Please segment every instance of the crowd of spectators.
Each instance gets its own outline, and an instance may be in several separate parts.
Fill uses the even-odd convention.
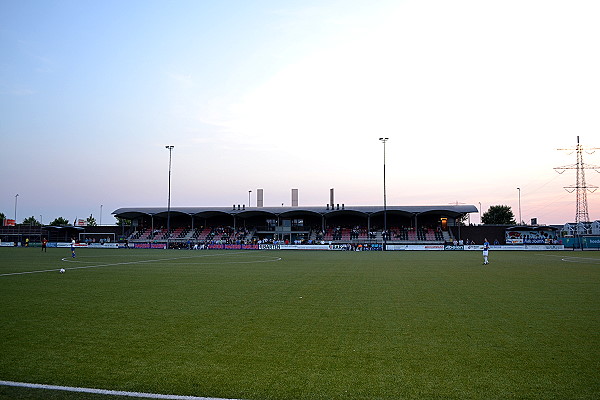
[[[291,241],[279,238],[276,233],[257,233],[256,230],[245,227],[219,226],[207,228],[203,227],[195,228],[190,227],[167,230],[163,227],[143,230],[135,232],[127,239],[132,242],[155,241],[169,240],[172,247],[177,248],[193,248],[199,245],[222,244],[315,244],[347,243],[352,244],[382,241],[407,241],[411,240],[426,241],[443,241],[441,228],[421,227],[417,229],[413,227],[392,227],[386,231],[378,227],[372,227],[370,230],[367,226],[355,225],[353,226],[339,226],[329,227],[324,230],[320,227],[311,229],[305,236],[298,236]]]

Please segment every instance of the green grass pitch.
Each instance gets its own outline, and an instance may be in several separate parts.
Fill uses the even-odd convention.
[[[491,252],[490,265],[483,266],[481,252],[184,251],[79,249],[75,260],[70,259],[70,249],[0,248],[0,274],[52,270],[38,273],[0,276],[0,380],[141,392],[243,399],[600,399],[600,252]],[[0,386],[0,398],[111,399],[115,397]]]

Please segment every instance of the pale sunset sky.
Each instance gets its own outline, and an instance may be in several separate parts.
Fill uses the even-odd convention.
[[[350,205],[377,205],[383,203],[383,146],[377,138],[386,137],[387,205],[416,205],[473,204],[484,212],[492,205],[509,205],[518,219],[518,190],[520,186],[522,219],[538,218],[540,224],[561,224],[575,220],[575,195],[562,188],[576,183],[574,169],[559,175],[553,167],[576,164],[576,153],[556,150],[575,147],[578,135],[583,146],[600,148],[600,2],[579,0],[411,0],[401,1],[343,0],[172,1],[2,0],[0,12],[0,212],[13,219],[17,200],[17,222],[31,215],[45,224],[60,216],[70,220],[92,216],[106,224],[115,222],[110,213],[120,207],[167,206],[169,153],[165,146],[173,144],[171,206],[228,206],[248,203],[248,190],[252,190],[251,205],[256,206],[256,189],[263,188],[265,206],[291,205],[291,188],[299,189],[300,206],[326,205],[330,188],[335,188],[335,202]],[[590,219],[600,219],[600,191],[587,194]],[[586,169],[587,184],[600,186],[600,173]],[[600,166],[600,150],[583,156],[587,164]],[[471,223],[479,223],[479,213],[471,215]]]

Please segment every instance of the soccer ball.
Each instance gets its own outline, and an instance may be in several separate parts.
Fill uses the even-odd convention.
[[[65,269],[63,268],[61,268],[60,271],[61,274],[65,273]]]

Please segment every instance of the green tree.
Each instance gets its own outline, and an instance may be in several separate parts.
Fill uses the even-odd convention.
[[[469,214],[465,214],[457,218],[457,221],[456,219],[457,224],[464,226],[466,226],[469,218]]]
[[[117,221],[116,225],[119,226],[129,226],[131,225],[131,221],[132,220],[123,218],[119,217],[116,217]]]
[[[86,221],[88,226],[97,226],[96,220],[95,219],[92,214],[86,219]]]
[[[0,221],[3,221],[5,218],[6,220],[6,218],[5,214],[0,212]]]
[[[64,226],[69,224],[69,221],[63,218],[63,217],[59,217],[50,223],[50,226]]]
[[[36,226],[40,226],[41,224],[39,221],[38,222],[34,216],[30,216],[32,217],[25,218],[22,223],[24,225]]]
[[[494,205],[489,208],[482,216],[481,220],[483,224],[506,225],[512,225],[516,224],[513,213],[510,207],[505,205]]]

